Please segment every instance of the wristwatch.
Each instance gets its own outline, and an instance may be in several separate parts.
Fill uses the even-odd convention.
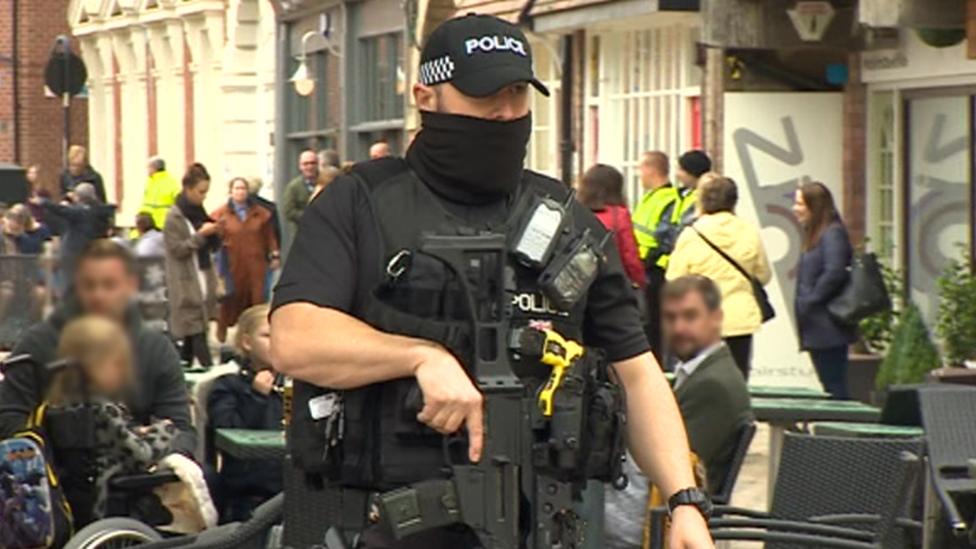
[[[669,515],[672,515],[677,508],[681,506],[688,505],[696,507],[706,520],[710,518],[713,506],[709,496],[702,489],[692,487],[684,489],[677,492],[668,499],[667,507]]]

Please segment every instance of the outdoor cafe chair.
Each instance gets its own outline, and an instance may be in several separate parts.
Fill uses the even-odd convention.
[[[756,433],[757,427],[755,422],[749,422],[741,427],[736,438],[736,445],[728,471],[719,492],[710,496],[713,504],[717,506],[729,505],[735,485],[744,464],[751,443]],[[651,525],[650,532],[650,548],[655,549],[664,549],[664,520],[667,516],[667,508],[660,507],[649,510],[648,519]]]
[[[709,525],[716,540],[763,541],[767,549],[792,549],[796,547],[821,547],[859,549],[892,549],[905,547],[909,532],[920,531],[922,525],[908,516],[912,506],[924,445],[921,439],[882,439],[842,438],[786,433],[781,463],[769,512],[730,507],[719,507]]]
[[[952,533],[960,538],[968,534],[969,522],[960,509],[962,497],[968,495],[972,498],[976,493],[976,481],[969,472],[969,463],[976,455],[976,387],[957,385],[938,385],[919,389],[919,401],[923,424],[928,442],[929,479],[933,490],[944,508]]]

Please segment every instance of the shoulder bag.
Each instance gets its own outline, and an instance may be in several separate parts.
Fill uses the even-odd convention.
[[[689,227],[694,230],[702,240],[731,265],[749,281],[751,286],[753,295],[760,310],[762,321],[763,323],[767,322],[775,317],[775,310],[771,304],[768,295],[761,282],[754,276],[747,271],[737,262],[730,256],[701,233],[693,224]]]
[[[865,253],[854,256],[849,272],[849,278],[846,284],[837,296],[830,301],[827,306],[828,313],[837,321],[848,326],[853,326],[865,318],[874,314],[891,309],[892,305],[877,257],[872,253]]]

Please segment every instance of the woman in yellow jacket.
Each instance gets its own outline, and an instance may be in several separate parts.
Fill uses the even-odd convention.
[[[744,376],[748,380],[751,364],[752,336],[762,324],[762,316],[750,281],[734,266],[717,252],[707,241],[716,246],[764,285],[770,281],[772,274],[758,229],[755,225],[735,215],[734,211],[738,198],[736,184],[730,178],[716,177],[704,181],[698,188],[698,218],[681,233],[676,242],[666,274],[668,281],[691,273],[706,276],[714,281],[722,291],[723,325],[723,337]]]

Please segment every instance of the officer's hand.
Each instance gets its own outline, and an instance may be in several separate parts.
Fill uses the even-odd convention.
[[[440,346],[431,346],[422,351],[421,358],[415,369],[415,376],[423,395],[424,405],[417,417],[418,421],[445,435],[455,433],[463,425],[467,428],[469,440],[469,457],[472,462],[480,461],[483,445],[483,398],[455,357]]]
[[[707,524],[703,516],[696,508],[689,506],[679,506],[673,513],[668,543],[668,549],[714,549],[714,543],[710,535]]]

